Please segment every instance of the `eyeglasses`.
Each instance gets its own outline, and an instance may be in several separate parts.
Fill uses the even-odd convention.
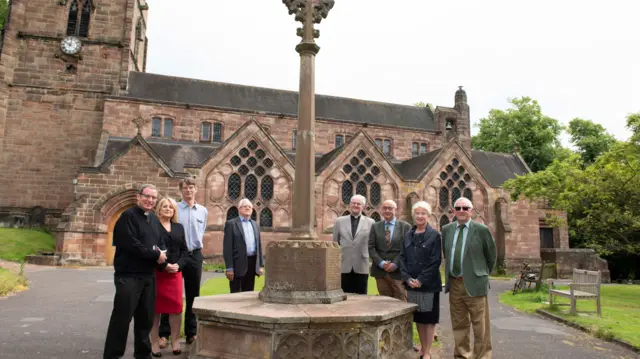
[[[154,201],[158,199],[156,198],[158,197],[150,195],[146,194],[141,194],[140,196],[146,199]]]
[[[393,210],[396,208],[394,207],[385,206],[381,208],[383,209],[381,210],[389,210],[387,211]]]
[[[467,211],[471,209],[472,208],[468,207],[464,206],[466,207],[455,207],[455,210],[458,211]]]

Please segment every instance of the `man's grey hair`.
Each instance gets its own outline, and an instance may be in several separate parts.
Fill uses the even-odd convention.
[[[383,202],[383,206],[385,206],[387,204],[392,204],[393,206],[393,208],[397,209],[397,205],[395,201],[391,200],[386,200]]]
[[[150,184],[143,184],[140,188],[138,194],[143,194],[143,191],[148,188],[156,191],[157,193],[157,189],[154,185]]]
[[[246,198],[243,198],[238,204],[238,206],[239,208],[247,205],[251,206],[253,209],[253,206],[250,200]]]
[[[350,201],[353,201],[355,199],[359,200],[363,207],[364,206],[366,205],[366,198],[364,196],[357,194],[351,197]]]
[[[454,207],[459,206],[466,206],[471,208],[472,209],[473,209],[473,205],[471,201],[467,198],[465,197],[461,197],[455,201],[454,206]]]
[[[412,212],[411,210],[412,216],[412,217],[416,218],[414,214],[416,209],[420,208],[424,209],[430,216],[432,213],[432,209],[430,205],[427,202],[423,201],[417,201],[412,207]]]

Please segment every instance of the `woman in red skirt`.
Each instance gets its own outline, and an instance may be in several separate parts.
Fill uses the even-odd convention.
[[[158,266],[156,274],[156,296],[154,321],[151,333],[152,353],[153,357],[161,357],[158,332],[159,330],[160,314],[169,314],[169,321],[171,329],[172,350],[174,355],[181,354],[179,339],[180,338],[181,318],[183,307],[183,282],[181,270],[187,257],[187,249],[184,227],[178,223],[178,212],[176,202],[170,198],[162,198],[156,208],[156,214],[161,224],[159,229],[160,241],[166,251],[167,259],[163,264]]]

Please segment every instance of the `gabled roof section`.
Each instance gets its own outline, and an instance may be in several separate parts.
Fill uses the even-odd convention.
[[[80,171],[92,171],[105,172],[111,163],[131,150],[134,146],[139,145],[148,153],[165,172],[165,173],[171,177],[185,177],[189,174],[174,170],[153,148],[142,136],[138,134],[129,141],[121,143],[121,145],[114,149],[113,145],[109,154],[105,154],[105,159],[98,167],[81,167]],[[109,151],[109,142],[106,147],[105,151]]]
[[[137,72],[130,72],[128,83],[128,94],[123,97],[158,102],[165,102],[209,106],[221,108],[297,117],[298,107],[298,92],[289,91],[184,78]],[[427,107],[423,108],[419,107],[321,95],[316,95],[316,118],[399,127],[432,131],[436,130],[434,113]]]
[[[441,148],[399,163],[395,164],[396,168],[403,178],[404,180],[415,181],[419,181],[431,168],[442,151],[442,148]]]
[[[214,154],[221,144],[203,143],[196,143],[184,141],[172,141],[160,139],[147,139],[146,142],[171,169],[176,172],[181,172],[186,167],[198,167],[210,156]],[[106,146],[104,158],[108,158],[120,151],[120,149],[128,145],[129,139],[121,137],[112,137],[109,138]]]
[[[526,165],[517,154],[488,152],[472,150],[471,153],[471,157],[473,161],[492,187],[500,187],[507,180],[514,178],[518,175],[523,175],[531,172]]]

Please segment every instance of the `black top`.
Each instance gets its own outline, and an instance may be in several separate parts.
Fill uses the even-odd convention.
[[[405,234],[402,248],[399,259],[402,279],[406,287],[411,290],[427,292],[440,292],[442,289],[442,283],[439,268],[442,261],[442,242],[440,234],[428,224],[425,232],[418,234],[415,233],[417,227],[415,226]],[[417,279],[423,285],[419,288],[409,288],[406,282],[412,278]]]
[[[160,253],[158,248],[159,244],[158,221],[154,214],[150,213],[146,214],[140,207],[136,206],[123,212],[115,225],[113,236],[113,242],[116,248],[115,252],[114,261],[115,277],[153,277],[155,274],[155,270]]]
[[[351,223],[352,237],[356,238],[355,237],[355,236],[361,215],[356,217],[355,217],[352,215],[350,215]]]
[[[188,248],[186,242],[184,227],[178,223],[171,223],[171,232],[167,232],[163,225],[159,222],[160,242],[160,246],[162,249],[166,249],[167,260],[162,264],[158,265],[158,270],[164,271],[167,264],[179,264],[179,271],[182,271],[182,269],[186,263]]]

